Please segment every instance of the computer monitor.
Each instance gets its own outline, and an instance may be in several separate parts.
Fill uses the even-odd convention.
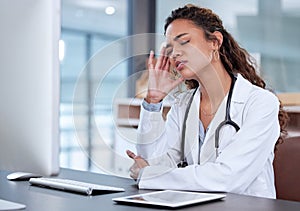
[[[60,0],[0,0],[0,69],[1,73],[0,80],[0,170],[19,171],[35,173],[44,176],[59,174],[59,86],[60,82],[58,48],[60,33]]]

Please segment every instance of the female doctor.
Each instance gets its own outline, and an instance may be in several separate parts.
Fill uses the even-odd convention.
[[[265,89],[265,82],[256,74],[254,62],[245,49],[241,48],[229,33],[225,30],[219,17],[210,10],[192,5],[187,5],[173,11],[166,21],[165,27],[166,45],[162,48],[159,58],[154,63],[154,52],[150,52],[148,68],[149,76],[147,96],[143,102],[138,130],[138,136],[137,155],[127,149],[127,154],[135,161],[130,170],[132,178],[137,179],[139,188],[144,189],[172,189],[196,191],[220,191],[272,198],[276,197],[273,168],[274,148],[280,138],[281,128],[285,123],[286,119],[276,96]],[[173,103],[166,120],[162,117],[162,101],[168,94],[172,90],[183,81],[187,84],[188,90],[174,96]],[[175,79],[172,74],[172,65],[180,76]]]

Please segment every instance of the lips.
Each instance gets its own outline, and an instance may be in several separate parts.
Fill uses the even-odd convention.
[[[177,72],[178,71],[180,71],[184,68],[186,61],[176,61],[175,64]]]

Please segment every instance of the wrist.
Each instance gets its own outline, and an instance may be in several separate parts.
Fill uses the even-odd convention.
[[[151,112],[158,112],[160,111],[162,106],[162,102],[156,103],[149,103],[144,99],[142,103],[143,108],[148,111]]]
[[[151,104],[149,103],[153,104],[156,104],[161,102],[163,100],[161,98],[155,97],[151,97],[147,95],[145,99],[144,99],[147,103]]]

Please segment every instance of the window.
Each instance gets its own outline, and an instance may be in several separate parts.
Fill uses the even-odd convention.
[[[123,54],[126,50],[124,45],[118,44],[113,53],[107,46],[117,43],[120,38],[126,36],[127,30],[126,1],[102,1],[92,0],[88,1],[62,0],[62,28],[61,39],[65,47],[63,53],[64,57],[61,61],[61,103],[60,108],[61,150],[60,157],[61,167],[74,168],[72,169],[99,171],[104,170],[112,165],[110,151],[106,149],[112,144],[111,119],[112,108],[111,103],[114,92],[114,88],[124,80],[127,76],[127,68],[126,61],[120,62],[114,65],[112,69],[106,66],[101,64],[101,62],[112,63],[116,53]],[[105,161],[97,166],[97,159]],[[97,76],[101,76],[102,80],[97,80]],[[101,127],[101,131],[99,136],[99,129],[95,127]],[[95,120],[100,124],[96,126]],[[121,93],[126,97],[126,92]],[[101,121],[106,123],[101,125]],[[104,139],[104,142],[98,139]]]

